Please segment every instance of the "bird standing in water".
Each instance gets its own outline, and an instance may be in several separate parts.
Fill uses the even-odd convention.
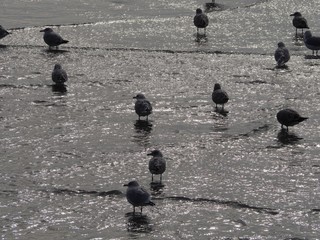
[[[194,17],[194,24],[197,28],[197,35],[199,35],[199,28],[203,28],[204,30],[204,35],[206,35],[206,27],[208,26],[209,22],[209,20],[206,14],[203,13],[202,9],[198,8],[197,10],[196,8],[196,15]]]
[[[151,201],[151,197],[149,193],[143,188],[139,185],[137,181],[131,181],[129,182],[130,183],[123,185],[128,187],[126,193],[126,197],[129,203],[133,205],[133,213],[135,213],[135,207],[140,207],[142,214],[142,210],[143,206],[148,206],[148,205],[152,206],[156,205]]]
[[[42,30],[40,30],[40,32],[44,32],[43,38],[45,43],[48,45],[49,45],[49,49],[51,49],[51,47],[56,47],[57,50],[58,48],[58,46],[62,44],[65,44],[69,42],[68,40],[64,40],[58,33],[54,32],[52,28],[46,28]]]
[[[152,114],[152,106],[151,104],[145,97],[141,92],[134,97],[137,101],[135,103],[135,111],[139,117],[139,121],[141,116],[146,116],[146,120],[148,120],[148,115]]]
[[[283,42],[279,42],[278,45],[278,47],[275,52],[274,56],[277,63],[277,67],[284,67],[286,62],[288,62],[290,58],[290,55],[288,50]]]
[[[60,64],[55,64],[52,74],[52,79],[54,83],[55,81],[56,85],[64,85],[64,84],[68,79],[68,77],[66,71],[63,69],[62,68]]]
[[[214,86],[214,89],[212,93],[212,99],[215,104],[217,109],[217,105],[220,104],[222,105],[222,111],[224,108],[224,104],[228,102],[229,98],[227,94],[224,90],[221,89],[221,85],[218,83],[217,82]]]
[[[283,128],[283,126],[286,126],[288,132],[288,126],[292,126],[296,125],[305,120],[309,118],[305,117],[302,117],[297,111],[290,109],[284,109],[282,110],[281,110],[277,113],[276,117],[278,121],[281,125],[281,128]]]
[[[305,28],[309,29],[307,22],[307,20],[303,17],[302,16],[300,12],[296,12],[292,14],[289,16],[294,16],[293,21],[292,20],[293,25],[296,29],[296,39],[298,36],[297,30],[299,29],[302,29],[302,36],[303,34],[303,29]]]
[[[10,34],[12,33],[9,32],[0,25],[0,39],[1,39],[5,37]]]
[[[151,172],[152,176],[152,183],[153,181],[153,175],[160,175],[160,184],[162,181],[162,174],[165,172],[166,168],[166,162],[162,154],[159,150],[154,150],[150,153],[146,155],[150,156],[154,156],[150,159],[149,164],[149,171]]]
[[[308,49],[312,50],[312,51],[313,56],[315,51],[316,55],[317,57],[318,55],[318,50],[320,50],[320,37],[312,36],[312,35],[311,31],[306,31],[304,34],[304,41],[305,45]]]

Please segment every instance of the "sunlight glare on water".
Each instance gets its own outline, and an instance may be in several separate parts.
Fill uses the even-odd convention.
[[[0,61],[1,158],[0,178],[1,238],[6,239],[317,239],[319,235],[319,126],[319,58],[311,56],[301,39],[295,40],[291,14],[298,10],[307,18],[311,31],[317,35],[317,7],[320,1],[260,1],[250,0],[217,2],[218,8],[206,12],[210,20],[206,37],[197,42],[193,18],[196,8],[205,6],[203,1],[104,1],[100,0],[80,1],[71,0],[58,3],[46,0],[32,1],[4,1],[0,3],[1,25],[13,33],[1,39]],[[135,179],[150,192],[155,206],[145,206],[142,214],[132,214],[132,207],[125,199],[126,183]],[[163,185],[152,184],[148,164],[151,157],[146,154],[155,149],[161,149],[167,162],[167,169],[163,176]],[[293,108],[308,119],[284,132],[277,121],[275,113],[284,108]],[[48,25],[70,42],[60,47],[60,51],[48,51],[39,31]],[[135,95],[142,92],[153,106],[153,113],[145,120],[139,121],[134,109]],[[276,69],[273,55],[279,41],[284,41],[291,54],[287,69]],[[219,83],[230,97],[224,111],[215,109],[211,96],[215,82]],[[60,63],[70,76],[65,87],[60,89],[52,85],[51,74],[55,63]]]

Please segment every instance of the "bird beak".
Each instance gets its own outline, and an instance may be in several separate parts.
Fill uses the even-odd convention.
[[[151,156],[152,154],[153,153],[148,153],[147,156]]]
[[[294,14],[290,14],[290,16],[294,16]]]
[[[43,30],[40,30],[40,32],[44,32],[44,28]]]
[[[124,184],[123,186],[128,186],[128,184]]]
[[[132,98],[134,99],[138,98],[136,97],[136,96]]]

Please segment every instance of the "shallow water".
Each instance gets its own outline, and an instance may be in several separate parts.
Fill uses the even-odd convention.
[[[310,56],[311,52],[301,42],[294,39],[294,31],[289,15],[298,9],[305,15],[314,34],[319,31],[316,7],[320,1],[223,1],[217,10],[207,13],[210,19],[207,37],[197,43],[192,19],[195,8],[202,6],[200,1],[100,1],[44,1],[4,1],[0,3],[1,25],[12,30],[13,34],[1,40],[0,57],[0,121],[2,130],[1,143],[0,196],[2,239],[293,239],[319,239],[319,147],[319,59]],[[150,191],[156,206],[143,208],[143,216],[131,214],[132,208],[125,198],[123,184],[135,178]],[[156,148],[160,149],[167,159],[167,170],[164,175],[164,187],[150,186],[151,176],[148,170],[149,152]],[[309,120],[289,129],[289,133],[282,132],[274,115],[286,106],[297,110]],[[39,30],[50,24],[70,43],[60,47],[61,51],[48,51]],[[137,121],[132,97],[142,91],[153,105],[154,110],[148,121]],[[217,112],[211,98],[213,84],[219,81],[230,97],[225,113]],[[288,69],[275,69],[273,53],[279,40],[286,43],[291,53]],[[52,85],[51,72],[57,61],[68,71],[69,80],[65,89],[57,89]]]

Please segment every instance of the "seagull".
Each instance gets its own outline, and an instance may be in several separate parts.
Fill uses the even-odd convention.
[[[149,156],[154,156],[150,159],[149,164],[149,171],[151,172],[152,176],[152,183],[153,181],[153,175],[160,175],[160,184],[162,180],[162,174],[165,172],[166,168],[166,162],[162,154],[159,150],[153,150],[152,152],[147,154]]]
[[[139,121],[141,116],[146,116],[147,121],[148,119],[148,115],[152,114],[152,108],[151,104],[145,97],[141,92],[134,97],[137,101],[135,103],[135,111],[138,115],[139,117]]]
[[[12,34],[6,30],[0,25],[0,39],[1,39],[5,37],[10,34]]]
[[[320,50],[320,37],[318,37],[312,36],[312,35],[311,31],[306,31],[304,34],[304,41],[305,45],[308,49],[312,50],[312,54],[314,55],[314,51],[315,51],[317,56],[318,56],[318,50]]]
[[[302,117],[297,111],[290,109],[282,109],[284,110],[280,110],[277,114],[276,117],[278,121],[281,125],[282,130],[284,125],[285,126],[286,126],[288,132],[288,126],[293,126],[309,118],[305,117]]]
[[[302,35],[303,33],[303,29],[305,28],[309,29],[307,22],[307,20],[303,17],[302,16],[300,12],[296,12],[292,14],[289,16],[294,16],[293,21],[292,20],[293,25],[296,29],[296,38],[298,34],[297,31],[298,27],[300,29],[302,29]]]
[[[56,85],[64,85],[64,84],[68,79],[68,77],[66,71],[63,69],[62,68],[60,64],[55,64],[54,68],[52,72],[52,79],[54,83],[55,81]]]
[[[207,16],[203,13],[202,9],[198,8],[197,10],[196,8],[196,14],[194,18],[194,24],[197,28],[197,36],[199,33],[199,28],[204,28],[204,36],[206,33],[206,27],[208,26],[209,20]]]
[[[68,43],[69,42],[68,40],[64,40],[59,34],[54,32],[52,28],[46,28],[42,30],[40,30],[40,32],[44,32],[44,34],[43,38],[46,44],[49,45],[49,50],[52,47],[56,47],[57,50],[58,48],[58,46],[62,44]]]
[[[222,109],[224,108],[224,104],[228,102],[229,98],[227,94],[223,89],[222,91],[220,84],[218,83],[217,82],[214,86],[214,90],[212,94],[212,99],[215,104],[217,109],[217,105],[220,104],[222,105]]]
[[[135,213],[135,207],[140,207],[142,214],[142,210],[143,206],[147,206],[148,205],[153,206],[156,204],[151,201],[151,197],[149,193],[143,188],[139,185],[137,181],[131,181],[129,182],[130,183],[123,185],[128,187],[126,193],[126,197],[129,203],[133,205],[133,213]]]
[[[282,67],[286,65],[284,64],[289,61],[290,57],[289,51],[288,50],[283,42],[279,42],[278,45],[278,47],[275,52],[274,56],[278,67]]]

